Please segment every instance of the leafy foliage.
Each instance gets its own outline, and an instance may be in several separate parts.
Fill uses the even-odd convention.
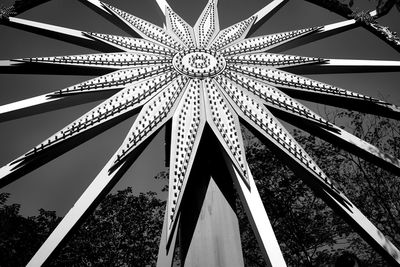
[[[289,266],[323,266],[334,264],[339,255],[350,253],[357,256],[365,266],[386,266],[385,261],[378,255],[342,220],[297,177],[265,147],[256,140],[252,139],[248,142],[247,151],[247,158],[255,178],[257,186],[283,252]],[[336,184],[360,209],[381,230],[385,233],[398,248],[400,244],[400,199],[398,193],[400,189],[397,177],[353,155],[339,149],[314,137],[295,131],[294,136],[319,165]],[[400,124],[392,120],[359,114],[354,112],[342,112],[335,114],[334,121],[356,135],[395,156],[400,157]],[[264,266],[251,229],[239,204],[239,215],[246,266]]]
[[[37,250],[60,220],[54,211],[46,211],[42,209],[39,210],[39,215],[26,218],[19,214],[20,208],[20,204],[14,204],[8,205],[6,202],[10,195],[6,193],[0,193],[0,260],[1,266],[23,266]]]
[[[49,265],[56,266],[138,266],[155,265],[162,226],[165,207],[165,202],[158,199],[154,192],[142,193],[138,196],[133,195],[131,187],[113,194],[108,194],[95,211],[82,225]],[[4,193],[0,195],[0,266],[24,266],[38,249],[60,220],[53,211],[40,210],[38,216],[24,218],[19,213],[19,204],[6,205],[6,201],[9,195]]]

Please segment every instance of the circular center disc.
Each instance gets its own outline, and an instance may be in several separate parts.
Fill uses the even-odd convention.
[[[190,77],[196,78],[200,78],[211,77],[216,75],[223,71],[226,65],[225,59],[221,54],[217,52],[212,50],[202,49],[191,49],[187,50],[184,50],[176,54],[173,59],[173,65],[177,71]]]

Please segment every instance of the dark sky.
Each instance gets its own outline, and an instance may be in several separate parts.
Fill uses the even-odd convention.
[[[1,190],[12,193],[11,202],[21,203],[22,214],[33,215],[40,208],[57,211],[59,215],[64,215],[105,164],[122,142],[133,121],[129,119],[124,122],[52,161]],[[0,124],[0,164],[4,165],[27,151],[87,111],[98,103],[91,103],[6,122]],[[286,53],[308,56],[318,56],[331,58],[383,59],[400,60],[400,55],[364,29],[358,29],[291,50]],[[53,0],[21,15],[24,18],[87,31],[126,35],[126,34],[78,1],[64,0]],[[93,53],[97,52],[81,47],[14,29],[0,26],[0,59]],[[35,75],[12,75],[0,74],[0,105],[64,88],[89,78],[81,76]],[[304,1],[292,0],[258,31],[253,35],[259,35],[327,24],[343,20],[338,16]],[[398,73],[374,73],[372,74],[353,74],[315,75],[314,78],[351,90],[363,93],[375,97],[386,99],[400,106],[399,79]],[[158,191],[161,185],[152,178],[164,168],[164,135],[162,131],[114,189],[121,189],[131,186],[138,192],[153,190]],[[219,0],[219,10],[221,29],[244,19],[253,14],[270,1],[264,0]],[[149,0],[107,0],[106,2],[161,26],[163,21],[155,1]],[[193,25],[207,2],[203,0],[178,0],[168,2],[189,24]],[[400,32],[400,13],[392,9],[390,14],[381,20],[382,24],[390,26],[395,31]],[[361,9],[371,7],[371,1],[359,0],[354,3]],[[13,1],[0,1],[7,6]]]

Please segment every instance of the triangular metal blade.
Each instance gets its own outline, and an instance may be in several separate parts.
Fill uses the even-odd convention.
[[[281,45],[285,43],[305,36],[318,31],[321,27],[312,27],[303,29],[279,33],[245,39],[222,50],[221,53],[226,56],[251,53],[264,52]]]
[[[194,28],[197,44],[197,48],[206,48],[215,37],[218,33],[220,29],[219,22],[217,7],[217,0],[209,0],[207,4],[195,25]]]
[[[142,52],[156,54],[172,56],[177,52],[175,50],[170,48],[148,40],[144,39],[136,38],[121,36],[105,34],[89,32],[85,32],[85,36],[86,35],[92,38],[114,46],[124,51],[129,52]]]
[[[201,81],[197,79],[192,79],[189,83],[184,96],[182,98],[172,120],[170,161],[169,180],[168,209],[168,223],[167,240],[170,241],[170,234],[173,228],[176,223],[176,219],[192,167],[193,163],[206,121],[204,107],[204,102],[201,85]]]
[[[239,121],[235,112],[225,98],[214,81],[208,78],[203,80],[203,88],[205,103],[207,121],[216,136],[227,153],[229,155],[242,176],[243,180],[248,184],[248,170],[246,166],[246,159]]]
[[[253,16],[252,17],[237,23],[219,32],[218,34],[209,46],[209,49],[215,50],[219,50],[224,48],[227,46],[233,45],[236,42],[243,40],[247,35],[256,18],[257,17]]]
[[[147,21],[130,14],[112,6],[104,3],[102,4],[117,16],[128,23],[129,26],[139,34],[142,38],[158,43],[162,44],[171,48],[177,51],[182,50],[183,46],[174,38],[167,33],[164,29],[157,26]]]
[[[196,46],[196,40],[194,35],[194,31],[192,27],[177,14],[169,7],[166,7],[166,26],[169,33],[175,35],[177,39],[181,41],[187,48],[195,48]]]

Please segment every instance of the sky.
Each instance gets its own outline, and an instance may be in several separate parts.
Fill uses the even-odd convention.
[[[56,210],[58,215],[63,216],[75,202],[121,144],[135,118],[130,118],[32,172],[0,190],[11,193],[10,203],[21,203],[21,212],[25,215],[36,215],[38,209]],[[0,123],[0,164],[3,166],[24,153],[99,103],[94,102]],[[360,28],[290,50],[284,53],[306,56],[315,56],[331,58],[377,59],[400,60],[400,54],[364,29]],[[81,30],[122,35],[128,35],[77,0],[54,0],[23,13],[19,17]],[[97,51],[0,25],[0,59],[97,53]],[[0,105],[61,89],[88,79],[92,77],[65,75],[42,75],[0,74]],[[292,0],[260,28],[253,36],[323,25],[343,20],[340,16],[304,1]],[[350,90],[387,100],[400,106],[399,79],[398,73],[359,74],[314,75],[310,77]],[[162,130],[114,188],[113,192],[131,185],[135,193],[160,190],[162,183],[152,178],[164,169],[164,132]],[[229,26],[250,16],[267,4],[268,0],[219,0],[219,12],[221,29]],[[164,20],[154,0],[104,0],[109,4],[161,26]],[[168,2],[172,8],[190,24],[194,25],[206,3],[205,0],[177,0]],[[381,24],[390,26],[392,30],[400,32],[400,13],[393,9],[389,14],[380,20]],[[359,0],[354,3],[361,9],[370,8],[375,2],[364,0]],[[11,5],[10,0],[0,1],[0,5]],[[312,106],[314,110],[321,106]]]

